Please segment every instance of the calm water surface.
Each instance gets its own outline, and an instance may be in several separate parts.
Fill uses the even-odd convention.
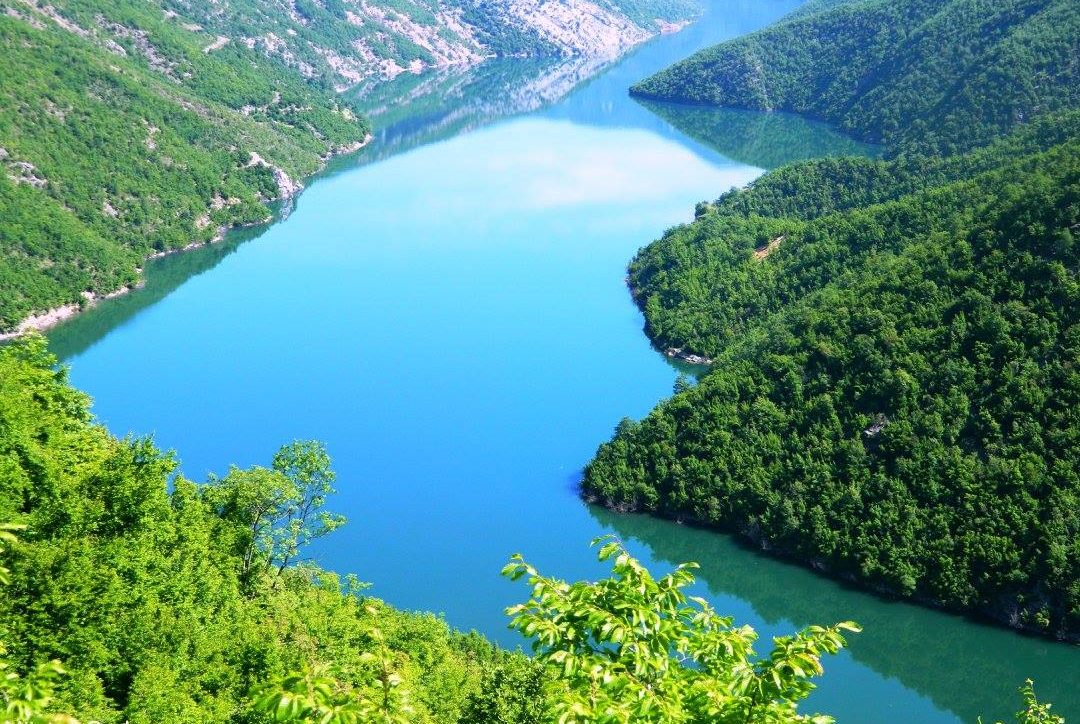
[[[280,443],[297,437],[325,440],[340,476],[333,508],[348,514],[351,524],[317,546],[317,561],[374,582],[374,593],[401,607],[442,611],[452,624],[516,645],[501,610],[524,597],[525,589],[497,577],[509,554],[519,551],[547,572],[573,579],[599,574],[588,540],[615,531],[653,567],[694,559],[703,563],[701,588],[720,609],[756,626],[766,638],[809,623],[854,619],[866,627],[847,652],[832,660],[811,705],[846,722],[952,722],[1006,716],[1016,709],[1014,690],[1029,675],[1062,713],[1080,718],[1080,651],[860,593],[745,548],[725,536],[586,507],[575,494],[582,467],[623,416],[641,416],[670,391],[677,371],[649,346],[624,284],[625,265],[635,250],[672,225],[689,220],[694,203],[750,181],[768,167],[810,155],[872,152],[820,126],[789,116],[640,105],[626,96],[627,85],[707,44],[761,27],[798,4],[795,0],[716,1],[704,19],[681,34],[660,38],[605,71],[592,64],[500,64],[453,75],[401,79],[365,99],[378,126],[376,144],[313,183],[279,224],[232,236],[220,245],[154,262],[146,289],[106,304],[51,333],[53,348],[70,363],[73,382],[95,396],[97,414],[115,433],[153,434],[161,447],[177,449],[188,477],[267,461]]]

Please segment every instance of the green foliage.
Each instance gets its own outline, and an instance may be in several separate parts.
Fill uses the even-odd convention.
[[[596,582],[581,581],[573,584],[545,577],[516,554],[502,572],[513,581],[525,577],[533,592],[528,602],[507,609],[513,627],[531,639],[538,658],[557,669],[562,688],[553,705],[559,723],[700,722],[829,722],[830,717],[798,715],[796,706],[814,688],[809,678],[822,674],[821,654],[837,652],[845,643],[841,632],[859,630],[848,621],[829,628],[812,626],[792,636],[778,637],[769,656],[758,658],[752,648],[757,636],[749,626],[736,627],[731,619],[719,616],[704,599],[689,596],[682,590],[693,583],[692,564],[684,564],[656,580],[617,540],[608,540],[598,551],[600,561],[612,560],[612,577]]]
[[[705,50],[635,85],[631,91],[643,97],[765,110],[787,110],[821,117],[864,139],[882,142],[899,152],[954,152],[979,146],[1036,117],[1080,105],[1080,77],[1075,58],[1080,56],[1080,6],[1071,0],[830,0],[813,4],[769,28]]]
[[[335,693],[362,695],[375,702],[383,684],[395,689],[390,673],[407,682],[409,722],[457,722],[469,711],[497,710],[490,699],[508,692],[481,690],[482,682],[508,679],[501,670],[518,671],[522,655],[503,652],[478,636],[453,633],[440,617],[399,612],[366,595],[354,577],[343,579],[309,565],[280,567],[282,556],[292,556],[312,532],[321,531],[321,500],[332,481],[323,447],[307,442],[286,446],[270,468],[255,469],[235,492],[288,491],[284,507],[267,509],[275,524],[253,551],[254,565],[244,572],[245,543],[252,540],[250,509],[235,503],[262,499],[222,492],[224,478],[202,487],[174,474],[175,462],[143,438],[116,439],[91,419],[86,396],[72,389],[39,336],[0,348],[0,521],[16,520],[25,525],[17,547],[2,559],[11,581],[0,600],[0,635],[7,646],[5,676],[51,696],[46,708],[106,723],[256,722],[250,700],[268,682],[280,682],[297,670],[335,678]],[[309,502],[308,528],[294,526],[302,518],[302,499]],[[63,661],[67,674],[55,679],[52,660]]]
[[[335,476],[324,446],[316,441],[296,441],[283,447],[275,454],[271,468],[255,467],[245,470],[233,467],[224,478],[211,477],[202,490],[203,497],[215,514],[228,524],[226,528],[234,537],[234,548],[241,562],[240,578],[247,583],[264,568],[276,568],[279,574],[297,557],[302,547],[344,525],[345,517],[322,510],[328,496],[334,492],[332,485]]]
[[[1075,372],[1080,312],[1076,234],[1080,220],[1080,146],[1075,114],[1046,120],[993,147],[953,159],[837,160],[790,166],[708,206],[693,223],[673,230],[638,255],[631,267],[631,283],[655,342],[714,358],[713,368],[696,386],[682,390],[640,422],[624,422],[586,470],[584,494],[613,508],[641,510],[698,521],[743,534],[762,545],[865,585],[954,608],[979,611],[1002,622],[1064,638],[1080,636],[1080,421],[1080,379]]]
[[[326,90],[313,87],[293,71],[267,62],[255,51],[236,43],[221,51],[203,53],[208,37],[167,20],[159,5],[128,0],[67,0],[45,8],[4,0],[0,4],[0,52],[5,70],[0,76],[0,314],[0,330],[8,330],[29,313],[65,304],[83,304],[87,293],[103,294],[138,282],[138,263],[148,255],[210,240],[225,226],[258,222],[269,218],[266,202],[280,193],[269,167],[248,164],[254,152],[295,179],[318,170],[327,154],[364,138],[368,128]]]
[[[253,710],[269,716],[273,721],[290,722],[318,722],[322,724],[362,724],[366,722],[385,724],[409,724],[417,714],[408,701],[409,695],[402,678],[395,670],[395,662],[379,629],[373,627],[369,633],[378,645],[377,652],[365,652],[360,658],[371,666],[371,680],[360,691],[342,692],[340,683],[323,669],[287,676],[261,689],[254,701]]]
[[[1020,690],[1024,701],[1025,708],[1016,714],[1018,724],[1065,724],[1065,718],[1050,712],[1051,704],[1042,703],[1038,702],[1034,690],[1034,683],[1029,679]]]
[[[804,292],[830,281],[846,260],[864,261],[889,242],[881,236],[887,230],[873,229],[849,247],[831,242],[841,212],[856,220],[878,213],[892,228],[911,219],[885,216],[892,210],[923,204],[925,220],[916,232],[924,231],[926,223],[942,224],[948,204],[943,194],[962,192],[962,204],[976,205],[984,187],[1002,186],[1012,180],[1012,173],[1029,173],[1059,162],[1056,157],[1039,155],[1040,151],[1065,144],[1080,136],[1080,112],[1069,112],[1042,119],[987,147],[960,156],[900,158],[889,162],[857,157],[815,160],[788,165],[762,176],[745,189],[732,190],[713,202],[698,204],[696,223],[671,229],[663,238],[639,251],[629,267],[629,282],[640,305],[645,308],[649,334],[660,346],[685,348],[708,357],[716,354],[726,344],[745,333],[756,312],[772,312]],[[812,236],[815,254],[807,263],[809,250],[789,254],[795,240]],[[754,263],[753,253],[766,250],[770,241],[785,237],[766,263]],[[850,238],[864,230],[840,228]],[[887,229],[899,235],[912,233],[906,229]]]
[[[59,661],[55,660],[37,665],[29,674],[22,676],[15,672],[10,662],[6,660],[6,650],[0,642],[0,705],[3,705],[3,721],[8,724],[78,724],[78,720],[67,715],[48,712],[54,698],[58,679],[66,673]]]
[[[0,555],[5,551],[5,545],[14,544],[17,540],[16,533],[25,529],[25,526],[8,523],[0,523]],[[10,570],[0,563],[0,585],[6,585],[10,583]]]
[[[551,719],[549,699],[555,686],[553,673],[541,662],[535,659],[515,654],[503,653],[495,666],[488,667],[483,674],[477,694],[470,696],[461,718],[461,724],[547,724]]]
[[[27,316],[65,305],[83,306],[100,296],[136,285],[144,258],[217,239],[224,229],[269,220],[268,203],[290,190],[281,173],[294,182],[317,171],[331,155],[353,148],[368,135],[369,125],[357,116],[357,106],[336,91],[369,77],[381,78],[385,67],[477,60],[493,52],[517,56],[560,54],[527,22],[508,13],[505,5],[464,1],[447,7],[431,0],[385,0],[365,4],[272,0],[58,0],[50,4],[0,0],[0,333],[11,331]],[[626,13],[651,17],[691,14],[689,0],[621,0]]]
[[[20,520],[20,525],[0,524],[0,570],[7,584],[0,605],[0,701],[4,722],[75,724],[68,711],[87,721],[163,724],[197,722],[383,722],[487,724],[538,724],[550,722],[673,722],[826,721],[825,717],[802,717],[795,710],[821,672],[820,656],[840,649],[848,623],[777,638],[768,657],[753,654],[754,632],[716,614],[704,600],[687,595],[692,563],[656,580],[615,541],[605,541],[599,557],[612,562],[613,576],[598,582],[567,584],[543,576],[517,556],[504,572],[512,578],[529,578],[531,600],[510,610],[514,627],[534,639],[537,658],[498,649],[479,635],[453,633],[439,617],[400,612],[363,594],[364,584],[307,565],[269,565],[277,538],[269,535],[253,556],[263,564],[242,575],[252,518],[237,501],[263,501],[262,492],[293,488],[293,512],[300,497],[315,503],[332,483],[328,457],[320,444],[288,444],[259,476],[254,496],[223,494],[225,478],[201,487],[171,474],[175,464],[144,439],[116,439],[91,420],[86,396],[72,389],[39,336],[0,348],[0,520]],[[1030,693],[1026,721],[1056,722]]]
[[[32,672],[25,676],[20,676],[6,657],[7,651],[2,640],[0,640],[0,703],[3,707],[3,722],[17,724],[78,724],[77,720],[66,715],[46,713],[53,699],[56,681],[65,672],[60,662],[56,660],[38,664]],[[16,533],[25,529],[23,525],[0,523],[0,554],[4,554],[5,546],[17,542]],[[0,587],[10,583],[10,571],[0,563]]]

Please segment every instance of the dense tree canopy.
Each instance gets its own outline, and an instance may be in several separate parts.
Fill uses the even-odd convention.
[[[241,45],[205,54],[206,35],[170,21],[155,4],[118,0],[106,2],[69,1],[52,5],[49,11],[18,2],[0,14],[0,221],[0,331],[6,331],[30,313],[69,303],[83,304],[88,293],[103,294],[137,282],[140,260],[151,254],[211,240],[223,226],[264,221],[270,214],[265,202],[282,194],[272,165],[294,180],[316,171],[329,153],[364,139],[368,127],[334,97]]]
[[[1080,6],[1068,0],[814,0],[770,28],[706,50],[636,85],[631,92],[657,99],[809,113],[888,146],[890,161],[854,157],[793,163],[697,209],[695,222],[671,230],[636,255],[628,278],[652,340],[670,354],[713,363],[698,386],[683,384],[642,422],[624,421],[586,470],[583,492],[611,507],[687,518],[744,534],[768,548],[873,587],[959,609],[977,610],[1008,624],[1067,638],[1080,638],[1080,438],[1077,330],[1080,326],[1075,238],[1080,229],[1080,101]]]
[[[694,563],[655,578],[616,539],[605,540],[598,556],[613,567],[607,579],[569,583],[543,575],[516,555],[503,574],[529,583],[529,599],[507,611],[512,626],[534,642],[535,658],[499,649],[478,635],[457,633],[433,615],[403,613],[364,593],[364,584],[305,564],[281,565],[306,540],[341,522],[323,509],[334,483],[329,458],[319,443],[297,442],[284,446],[268,468],[235,469],[200,486],[174,474],[174,460],[144,439],[117,439],[91,420],[85,395],[72,389],[38,337],[0,348],[0,595],[0,720],[24,724],[120,723],[263,722],[526,724],[553,722],[825,722],[829,717],[801,715],[797,708],[823,670],[821,656],[838,651],[854,624],[817,627],[774,639],[770,653],[755,654],[755,631],[717,614],[704,600],[688,595]],[[1031,693],[1029,711],[1046,713]]]
[[[641,422],[625,421],[585,471],[585,494],[615,508],[643,510],[696,520],[736,531],[814,565],[895,593],[986,613],[1004,622],[1070,638],[1080,636],[1080,380],[1074,368],[1080,352],[1080,289],[1076,277],[1080,223],[1080,145],[1075,116],[1059,118],[969,156],[945,160],[823,161],[789,167],[701,208],[699,218],[643,250],[631,266],[631,283],[656,342],[714,357],[713,369],[699,382],[662,404]]]
[[[864,139],[883,142],[895,151],[954,152],[986,143],[1015,126],[1043,114],[1080,104],[1080,5],[1071,0],[822,0],[763,30],[705,50],[635,85],[631,91],[645,97],[686,102],[806,113],[823,118]]]
[[[402,613],[363,593],[363,585],[304,564],[280,567],[305,540],[339,520],[322,514],[331,479],[328,458],[317,443],[294,443],[283,448],[270,467],[235,471],[200,486],[174,474],[175,462],[145,439],[116,439],[90,419],[87,397],[68,386],[39,338],[0,348],[0,522],[18,522],[17,540],[0,534],[7,585],[0,599],[0,664],[6,672],[50,683],[48,708],[103,722],[257,722],[248,712],[259,688],[294,671],[331,673],[340,692],[372,692],[379,687],[384,666],[407,682],[412,722],[457,722],[469,711],[513,707],[516,686],[525,691],[541,671],[522,656],[501,651],[479,636],[454,633],[435,615]],[[267,526],[253,524],[260,511],[269,511]],[[62,662],[67,674],[56,677],[53,661]]]
[[[701,714],[721,706],[737,722],[750,710],[774,712],[776,721],[796,721],[796,703],[810,691],[809,677],[820,673],[817,656],[840,647],[839,629],[811,629],[779,642],[773,656],[757,659],[751,652],[754,635],[680,590],[693,581],[686,566],[656,581],[616,543],[601,549],[602,560],[613,558],[614,575],[607,583],[566,585],[541,576],[516,557],[505,574],[532,577],[535,598],[511,611],[514,627],[537,639],[540,653],[536,660],[498,649],[476,634],[458,634],[432,615],[402,613],[363,593],[364,585],[305,564],[291,565],[305,542],[343,522],[323,509],[334,484],[329,458],[321,444],[301,441],[284,446],[268,468],[235,469],[200,486],[174,474],[174,460],[144,439],[117,439],[91,420],[86,396],[70,388],[39,337],[0,348],[0,522],[0,551],[0,672],[0,699],[12,721],[35,721],[31,712],[66,711],[85,721],[151,723],[206,721],[435,722],[481,724],[540,724],[588,701],[593,663],[604,660],[611,673],[637,685],[606,684],[602,707],[622,714],[613,717],[575,715],[566,721],[705,721]],[[595,642],[583,649],[572,633],[580,628]],[[638,686],[644,682],[658,694],[642,703]]]

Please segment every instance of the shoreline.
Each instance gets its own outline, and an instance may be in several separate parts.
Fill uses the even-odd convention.
[[[0,345],[32,332],[45,332],[104,301],[124,295],[145,286],[145,281],[141,276],[143,271],[141,267],[136,269],[140,276],[137,282],[103,294],[87,291],[82,292],[82,301],[69,303],[31,313],[18,322],[12,330],[6,332],[0,331]],[[266,162],[257,152],[252,152],[248,165],[261,165],[272,169],[281,195],[269,201],[284,201],[299,196],[305,187],[303,182],[320,174],[332,160],[348,156],[368,146],[375,136],[370,131],[362,140],[353,142],[329,151],[320,158],[321,163],[317,169],[306,176],[293,180],[281,169]],[[275,214],[262,221],[219,226],[214,236],[206,242],[193,242],[184,246],[155,252],[144,257],[143,262],[190,251],[223,241],[227,233],[232,230],[273,223]],[[657,18],[657,29],[623,48],[617,57],[622,57],[636,47],[657,37],[679,33],[699,18],[685,19],[673,22]],[[692,355],[685,357],[668,354],[671,358],[695,364],[708,365],[712,361]],[[705,360],[698,363],[695,359]]]
[[[688,352],[683,348],[675,347],[668,347],[662,350],[664,354],[667,358],[684,362],[692,365],[705,367],[712,366],[715,361],[711,358],[707,356]]]
[[[140,278],[136,283],[123,286],[103,294],[90,291],[81,292],[81,301],[68,303],[44,310],[32,312],[21,320],[12,330],[0,333],[0,345],[28,334],[45,332],[96,306],[101,302],[120,297],[145,286],[145,281],[142,277],[143,267],[138,267]],[[331,160],[348,156],[368,146],[375,137],[369,131],[363,139],[329,151],[321,160],[320,166],[310,174],[291,183],[291,187],[278,184],[282,195],[269,201],[284,201],[299,196],[305,188],[303,181],[313,178],[323,171]],[[272,223],[276,215],[272,214],[260,221],[219,226],[213,237],[204,242],[193,242],[184,246],[155,252],[144,257],[144,262],[191,251],[223,241],[229,231]]]
[[[135,284],[125,286],[102,295],[87,291],[81,292],[82,302],[78,303],[69,303],[40,312],[30,314],[19,323],[13,331],[0,333],[0,343],[12,340],[31,332],[42,332],[52,328],[76,316],[81,312],[96,306],[99,302],[119,297],[143,286],[145,282],[141,280]]]
[[[82,301],[68,303],[43,310],[31,312],[7,332],[0,331],[0,345],[29,333],[42,333],[71,319],[101,302],[125,295],[144,286],[143,268],[139,266],[136,270],[140,277],[137,282],[102,294],[89,291],[81,292]],[[330,150],[320,158],[320,164],[318,168],[306,176],[293,180],[282,169],[267,162],[257,152],[252,152],[248,166],[261,165],[270,168],[274,174],[280,193],[279,197],[268,200],[280,202],[299,196],[305,187],[303,182],[321,174],[332,160],[348,156],[368,146],[374,138],[373,133],[368,132],[363,139]],[[143,258],[144,262],[190,251],[223,241],[228,231],[273,223],[276,214],[272,214],[262,221],[219,226],[213,237],[205,242],[193,242],[184,246],[154,252]],[[657,29],[639,40],[623,47],[617,57],[622,57],[636,47],[657,37],[678,33],[698,19],[694,18],[672,22],[657,19]],[[711,359],[696,363],[697,356],[689,354],[689,359],[669,354],[674,359],[681,359],[692,364],[711,364]]]
[[[709,356],[687,351],[685,347],[661,346],[660,342],[649,332],[647,320],[644,332],[651,345],[668,359],[682,362],[699,367],[710,367],[715,364],[715,360]],[[624,277],[624,281],[630,293],[633,302],[643,316],[645,312],[644,305],[641,300],[641,292],[634,287],[629,274]]]
[[[588,505],[595,505],[619,515],[641,515],[730,537],[736,543],[758,553],[810,571],[819,576],[849,587],[862,594],[932,610],[948,615],[963,618],[997,629],[1004,629],[1017,634],[1068,646],[1080,644],[1080,632],[1049,631],[1025,624],[1003,612],[987,607],[967,607],[952,605],[923,594],[905,595],[888,587],[861,580],[852,573],[835,569],[822,560],[805,558],[783,547],[779,547],[753,530],[722,522],[714,522],[691,515],[669,510],[647,510],[639,505],[616,504],[588,490],[579,482],[578,491],[579,498]]]

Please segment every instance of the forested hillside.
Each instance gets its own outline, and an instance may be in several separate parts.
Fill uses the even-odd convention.
[[[297,441],[282,447],[267,467],[234,468],[199,485],[175,474],[176,460],[143,438],[116,439],[90,417],[87,396],[71,388],[39,336],[0,347],[0,591],[0,717],[10,722],[73,722],[60,711],[87,722],[146,724],[237,722],[537,724],[556,722],[805,721],[796,710],[822,672],[821,657],[839,650],[855,624],[815,627],[774,639],[772,652],[754,653],[756,634],[686,595],[691,565],[654,579],[617,541],[605,541],[598,554],[613,570],[609,579],[568,583],[544,576],[516,555],[502,574],[528,584],[528,599],[507,611],[509,625],[532,639],[535,658],[499,649],[477,634],[457,634],[433,614],[403,613],[366,594],[355,576],[340,577],[302,561],[306,544],[346,523],[328,510],[336,483],[329,457],[320,443]],[[416,569],[416,586],[427,585],[423,569]]]
[[[693,0],[521,0],[493,3],[474,0],[382,0],[374,3],[355,0],[230,0],[224,3],[207,0],[162,0],[162,6],[178,23],[197,24],[212,37],[247,46],[303,75],[339,89],[354,86],[363,79],[391,77],[407,70],[414,72],[450,66],[470,66],[489,56],[548,57],[582,55],[611,57],[658,31],[659,23],[691,17],[699,10]]]
[[[411,722],[456,722],[470,709],[493,708],[496,698],[503,712],[535,710],[543,673],[523,656],[502,652],[477,635],[458,635],[433,615],[401,613],[362,593],[362,585],[307,565],[289,566],[307,539],[341,523],[321,508],[333,479],[324,451],[315,443],[295,443],[282,449],[268,468],[235,469],[200,486],[174,474],[175,460],[144,439],[117,439],[90,420],[87,396],[67,386],[40,338],[0,348],[0,522],[26,526],[0,562],[10,569],[10,581],[0,599],[0,640],[8,653],[5,673],[24,673],[53,658],[62,661],[68,674],[56,678],[51,710],[73,712],[85,721],[161,724],[165,722],[265,721],[246,712],[258,687],[295,671],[327,671],[358,701],[380,690],[379,667],[387,665],[408,685]],[[11,717],[11,691],[0,683],[0,711]],[[539,721],[522,713],[505,721]],[[302,502],[311,506],[306,520],[297,509]]]
[[[268,219],[266,201],[295,192],[300,178],[317,170],[329,154],[357,147],[369,132],[366,124],[331,94],[240,45],[204,53],[207,37],[171,21],[153,4],[133,2],[85,3],[75,0],[56,6],[39,7],[12,1],[0,17],[0,166],[0,323],[0,331],[7,330],[28,314],[64,304],[78,304],[137,281],[137,268],[147,255],[210,240],[225,226]]]
[[[986,143],[1015,126],[1041,115],[1080,104],[1080,4],[1071,0],[830,0],[815,3],[773,26],[701,52],[633,86],[632,92],[643,97],[692,103],[790,111],[818,116],[861,138],[886,144],[894,152],[957,152]]]
[[[370,133],[352,101],[336,93],[363,81],[450,65],[469,65],[498,54],[556,56],[580,54],[611,58],[658,31],[657,18],[682,18],[694,13],[691,0],[560,1],[543,4],[522,0],[510,3],[326,2],[159,0],[62,0],[49,4],[20,0],[0,1],[0,338],[29,316],[62,307],[61,316],[138,282],[140,265],[147,256],[217,239],[226,227],[268,220],[270,201],[291,194],[333,154],[356,150]],[[47,315],[35,321],[45,324],[57,317]]]
[[[658,345],[708,357],[717,354],[766,314],[770,314],[872,258],[884,245],[900,243],[899,236],[910,232],[897,220],[886,235],[870,236],[852,246],[814,247],[814,256],[798,242],[803,235],[814,237],[813,224],[833,223],[831,215],[864,210],[967,180],[974,203],[982,189],[994,189],[1009,181],[1013,170],[1037,168],[1040,163],[1050,163],[1037,152],[1080,139],[1080,112],[1069,112],[1038,121],[991,145],[962,155],[946,157],[916,156],[885,161],[861,157],[820,159],[787,165],[762,176],[745,189],[734,189],[713,202],[699,205],[697,222],[670,230],[663,238],[639,251],[629,267],[629,283],[646,314],[647,332]],[[928,223],[942,222],[928,213]]]
[[[688,385],[641,422],[625,421],[585,471],[584,494],[609,506],[695,520],[742,533],[765,546],[873,587],[961,609],[977,610],[1008,624],[1067,638],[1080,637],[1080,391],[1075,365],[1080,349],[1080,291],[1076,237],[1080,227],[1080,119],[1076,113],[1045,120],[994,146],[957,158],[854,159],[822,160],[786,167],[699,209],[699,218],[643,250],[631,266],[631,285],[646,315],[649,332],[659,344],[714,357],[713,369],[695,386]]]

